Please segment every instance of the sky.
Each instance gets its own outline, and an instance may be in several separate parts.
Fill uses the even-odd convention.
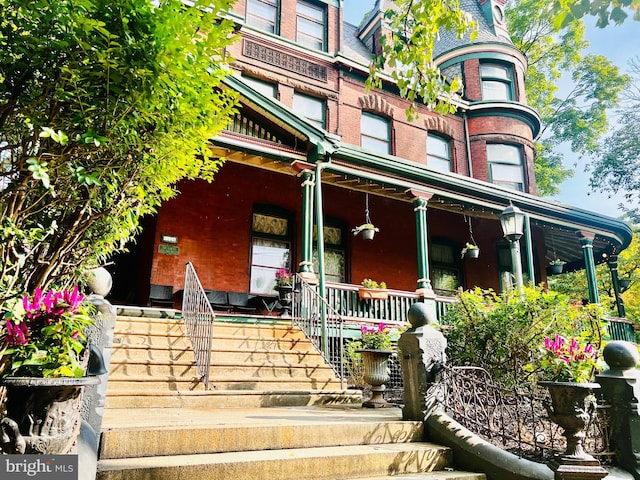
[[[635,56],[640,56],[640,47],[637,40],[640,36],[640,23],[629,19],[620,26],[609,26],[603,30],[595,27],[596,17],[588,17],[584,19],[587,27],[587,39],[590,43],[589,52],[606,56],[624,72],[628,72],[628,61]],[[550,198],[566,204],[614,217],[622,216],[622,211],[618,209],[617,205],[625,201],[621,193],[612,197],[607,194],[603,194],[593,191],[589,185],[589,173],[580,165],[574,166],[580,159],[568,149],[563,149],[564,161],[565,166],[575,170],[575,176],[560,185],[560,194]],[[347,22],[358,26],[364,14],[373,8],[376,0],[344,0],[344,17]]]

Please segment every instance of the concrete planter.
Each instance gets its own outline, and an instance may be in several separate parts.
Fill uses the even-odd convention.
[[[364,402],[362,407],[374,408],[391,406],[384,398],[383,393],[385,389],[385,385],[390,379],[388,368],[388,359],[393,352],[388,350],[383,350],[365,349],[358,351],[362,357],[364,369],[364,380],[371,386],[372,394],[371,399]]]

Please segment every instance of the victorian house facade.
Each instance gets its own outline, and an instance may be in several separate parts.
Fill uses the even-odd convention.
[[[540,130],[540,118],[526,102],[524,83],[528,59],[514,47],[504,26],[504,0],[462,0],[461,5],[478,21],[478,38],[458,40],[444,31],[438,43],[435,60],[445,75],[459,75],[466,85],[456,113],[442,116],[418,105],[416,119],[406,119],[406,104],[389,78],[382,89],[367,91],[363,84],[385,28],[384,13],[390,2],[379,0],[357,27],[343,21],[342,0],[238,0],[229,15],[237,24],[240,38],[231,49],[234,73],[224,84],[239,93],[240,105],[234,119],[219,136],[210,140],[213,153],[226,160],[212,183],[192,181],[179,184],[180,195],[165,204],[146,226],[143,236],[128,257],[116,261],[114,300],[146,304],[149,284],[170,285],[175,293],[183,287],[185,262],[193,262],[204,289],[267,296],[274,294],[275,272],[281,268],[299,272],[307,281],[321,283],[326,296],[331,289],[354,289],[365,277],[386,283],[390,292],[403,292],[411,298],[431,299],[449,295],[459,287],[504,289],[514,281],[510,244],[505,240],[498,216],[511,204],[525,213],[524,235],[520,241],[524,280],[539,283],[546,280],[548,264],[557,257],[570,269],[585,269],[593,277],[592,265],[624,249],[631,241],[631,229],[621,221],[537,196],[534,168],[534,139]],[[379,230],[372,241],[352,231],[371,222]],[[477,259],[462,254],[468,243],[481,249]],[[597,290],[588,296],[597,301]]]

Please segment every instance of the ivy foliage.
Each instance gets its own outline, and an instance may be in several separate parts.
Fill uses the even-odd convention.
[[[553,337],[557,334],[569,338],[575,338],[584,344],[590,343],[599,349],[604,336],[603,312],[600,306],[593,304],[583,306],[581,302],[572,304],[566,296],[554,291],[546,291],[540,287],[525,287],[522,296],[516,289],[500,295],[491,290],[477,289],[460,293],[458,302],[448,311],[443,322],[448,343],[447,355],[452,366],[479,366],[490,372],[495,380],[509,388],[526,382],[533,384],[539,380],[541,372],[529,371],[529,365],[538,363],[545,337]]]
[[[0,172],[0,302],[37,287],[72,285],[85,268],[97,265],[136,234],[141,216],[153,213],[162,202],[176,195],[175,183],[184,178],[201,178],[211,181],[221,162],[211,157],[206,143],[225,126],[237,100],[233,94],[220,88],[221,79],[227,74],[225,47],[232,41],[233,25],[220,15],[232,5],[232,0],[189,1],[193,8],[175,0],[61,0],[54,2],[39,0],[0,0]]]

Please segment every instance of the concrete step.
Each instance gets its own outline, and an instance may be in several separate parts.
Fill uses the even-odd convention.
[[[209,390],[281,390],[285,391],[296,390],[308,390],[333,389],[340,388],[340,381],[334,378],[267,378],[242,377],[235,379],[221,379],[210,377],[209,382]],[[204,388],[199,386],[199,378],[195,376],[182,376],[160,375],[155,376],[143,375],[115,375],[108,378],[107,396],[122,388],[129,388],[134,384],[139,391],[151,391],[166,390],[183,391]]]
[[[353,390],[277,390],[266,391],[248,390],[205,391],[201,384],[197,384],[197,390],[175,391],[160,390],[156,391],[141,391],[133,386],[115,391],[109,391],[106,400],[105,409],[138,409],[135,411],[161,409],[179,409],[232,408],[297,407],[325,405],[361,405],[363,401],[361,392]]]
[[[452,453],[448,448],[428,443],[394,443],[370,445],[337,446],[308,448],[263,450],[248,452],[231,452],[204,454],[128,458],[99,460],[97,480],[135,480],[139,479],[172,480],[179,478],[218,480],[254,480],[258,478],[262,480],[332,480],[351,477],[385,475],[392,473],[413,473],[440,470],[451,465]]]
[[[481,473],[458,471],[451,468],[446,468],[445,470],[417,473],[402,475],[390,475],[370,477],[354,477],[348,480],[431,480],[486,480],[486,475]]]
[[[225,361],[229,364],[260,363],[268,362],[274,364],[295,365],[302,364],[312,366],[318,366],[326,364],[318,351],[311,350],[303,352],[289,350],[285,351],[277,351],[265,349],[255,349],[251,351],[223,350],[218,348],[211,353],[211,364],[220,364]],[[190,346],[173,346],[166,345],[153,347],[146,345],[136,345],[116,344],[113,349],[111,358],[113,362],[123,361],[174,360],[179,360],[185,358],[193,358],[193,354]]]
[[[205,412],[195,409],[166,409],[160,414],[164,419],[163,425],[143,425],[148,422],[142,419],[152,416],[150,412],[139,412],[129,424],[105,430],[102,436],[100,458],[146,457],[160,455],[177,455],[275,449],[285,449],[410,442],[417,442],[423,439],[423,423],[404,421],[397,419],[381,419],[375,422],[363,421],[360,408],[340,411],[326,406],[324,417],[312,418],[303,418],[296,412],[287,411],[288,419],[281,418],[274,412],[261,415],[259,410],[233,423],[226,417],[235,415],[233,411],[218,409],[209,409],[210,415],[204,419]],[[131,413],[126,410],[117,411],[111,408],[110,416],[127,416]],[[190,425],[185,425],[185,417],[190,419]],[[105,424],[111,423],[107,417]]]
[[[210,368],[210,378],[230,381],[242,379],[250,380],[264,378],[305,378],[312,377],[317,380],[330,380],[335,378],[335,372],[327,365],[281,365],[266,363],[247,362],[242,364],[234,363],[217,363],[212,362]],[[115,379],[119,377],[148,375],[152,377],[167,376],[186,377],[190,378],[197,377],[195,362],[187,360],[158,360],[134,361],[130,360],[111,362],[110,371],[111,378]]]

